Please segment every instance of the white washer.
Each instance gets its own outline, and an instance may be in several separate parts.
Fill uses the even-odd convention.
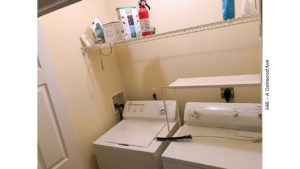
[[[184,115],[184,120],[185,124],[176,132],[174,136],[192,135],[192,140],[188,141],[184,141],[172,142],[167,148],[162,155],[164,169],[217,169],[221,168],[238,169],[262,169],[262,135],[261,131],[262,125],[262,112],[260,104],[242,103],[204,103],[190,102],[186,104]]]
[[[99,138],[93,143],[98,163],[101,169],[162,169],[162,164],[161,155],[167,146],[167,142],[156,141],[155,137],[164,137],[171,136],[175,133],[179,126],[176,120],[176,109],[177,111],[176,101],[166,101],[170,130],[170,132],[168,131],[163,101],[128,101],[125,105],[123,116],[124,120],[121,121]]]

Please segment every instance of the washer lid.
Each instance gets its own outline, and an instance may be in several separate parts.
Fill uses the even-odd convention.
[[[165,122],[147,121],[126,120],[119,124],[111,130],[109,131],[107,136],[105,140],[104,141],[106,142],[118,144],[122,145],[126,145],[142,147],[148,147],[150,144],[163,128],[165,126]]]

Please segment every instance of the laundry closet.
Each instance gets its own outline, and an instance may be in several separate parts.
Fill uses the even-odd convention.
[[[243,0],[234,0],[234,18],[223,20],[222,1],[218,0],[195,0],[185,1],[175,0],[155,1],[147,0],[148,5],[152,8],[148,11],[153,34],[148,36],[139,36],[110,43],[96,43],[94,34],[91,26],[97,16],[102,25],[119,21],[116,9],[122,7],[135,7],[139,10],[138,1],[130,0],[119,0],[115,1],[107,0],[81,0],[48,13],[42,13],[37,19],[39,30],[39,44],[43,41],[43,49],[47,48],[46,52],[51,61],[53,74],[57,82],[68,121],[74,144],[76,157],[80,163],[81,168],[88,169],[98,169],[98,164],[93,143],[113,127],[121,121],[120,113],[127,107],[120,109],[117,105],[121,104],[125,106],[127,101],[146,101],[175,100],[178,111],[178,117],[184,122],[186,102],[208,102],[227,103],[223,96],[225,88],[230,88],[231,94],[229,102],[236,103],[245,103],[256,104],[262,102],[260,81],[254,85],[223,85],[208,87],[177,89],[165,89],[176,80],[181,78],[220,77],[261,74],[262,46],[261,18],[260,1],[255,1],[255,13],[244,15]],[[54,156],[43,157],[43,146],[39,145],[39,159],[45,160],[40,165],[40,169],[62,164],[68,155],[67,148],[57,148],[58,161]],[[81,39],[81,35],[87,35],[94,43],[88,46]],[[64,137],[60,135],[59,145],[65,146]],[[40,59],[41,69],[47,59]],[[61,122],[54,123],[59,127]],[[165,106],[159,102],[160,107]],[[46,117],[41,120],[47,121]]]

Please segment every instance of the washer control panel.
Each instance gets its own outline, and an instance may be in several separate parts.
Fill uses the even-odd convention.
[[[216,127],[233,128],[242,129],[261,130],[262,126],[262,111],[261,104],[247,103],[217,103],[195,102],[188,102],[185,107],[184,116],[184,121],[186,124],[203,126]]]
[[[165,103],[161,100],[157,101],[127,101],[124,108],[123,113],[124,120],[125,119],[142,119],[161,120],[165,120],[166,116],[166,112],[170,121],[175,121],[176,113],[176,101],[171,100],[167,100],[165,101],[167,110],[165,110],[164,104]]]

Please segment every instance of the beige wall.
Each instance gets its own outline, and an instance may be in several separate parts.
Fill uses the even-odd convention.
[[[248,24],[240,25],[192,34],[153,41],[121,46],[116,47],[118,59],[126,93],[128,99],[151,99],[152,88],[156,88],[159,97],[160,95],[160,86],[168,84],[177,78],[188,77],[207,76],[230,75],[238,74],[261,73],[261,50],[259,40],[259,22],[254,22]],[[178,0],[171,0],[159,1],[147,0],[151,8],[150,14],[151,24],[156,27],[159,33],[171,31],[175,29],[179,29],[218,21],[222,20],[222,0],[190,0],[186,1]],[[189,100],[202,101],[225,101],[220,96],[220,89],[197,89],[185,94],[186,90],[182,91],[177,91],[176,97],[179,97],[180,108],[183,109],[184,102]],[[236,88],[235,102],[261,102],[261,87],[248,87],[246,88]],[[108,13],[111,20],[117,20],[116,8],[122,6],[137,6],[137,1],[133,0],[124,1],[122,0],[106,0]],[[241,0],[235,0],[235,9],[236,17],[241,17]],[[193,93],[198,91],[201,93],[195,95]],[[168,94],[172,96],[172,90]]]
[[[103,57],[103,62],[105,67],[105,71],[101,69],[99,56],[96,52],[91,52],[86,56],[82,56],[80,49],[81,45],[79,36],[85,32],[95,16],[99,16],[104,22],[108,22],[108,17],[106,13],[105,2],[102,0],[84,0],[38,18],[38,22],[42,28],[49,46],[54,62],[59,83],[62,90],[67,110],[70,115],[72,125],[76,135],[84,164],[86,169],[96,169],[97,165],[93,151],[92,142],[117,122],[118,118],[113,115],[110,99],[111,95],[122,90],[122,83],[117,63],[115,54]]]
[[[60,86],[63,92],[64,98],[80,148],[83,161],[87,169],[93,169],[97,167],[96,161],[93,153],[92,142],[117,122],[118,118],[113,115],[111,107],[111,95],[123,89],[128,99],[151,99],[152,88],[157,88],[158,97],[161,98],[159,86],[168,84],[178,77],[210,76],[255,73],[260,73],[260,50],[257,37],[258,33],[257,23],[204,32],[149,42],[145,42],[115,47],[111,56],[103,56],[105,71],[101,69],[98,51],[91,52],[86,56],[81,56],[79,36],[87,31],[94,17],[97,16],[105,23],[116,20],[115,8],[118,6],[137,5],[137,0],[122,1],[118,0],[84,0],[74,4],[38,18],[38,21],[42,28],[49,46],[54,62]],[[193,0],[187,1],[177,0],[149,1],[151,9],[151,23],[158,28],[158,32],[163,32],[210,22],[221,20],[221,0]],[[185,101],[189,100],[198,101],[222,101],[219,96],[219,89],[198,89],[192,90],[176,91],[176,98],[173,91],[168,92],[168,97],[179,100],[182,110]],[[235,102],[260,102],[260,88],[253,87],[237,88]],[[171,21],[168,16],[176,16]],[[239,8],[237,8],[237,17],[239,14]]]
[[[231,75],[261,73],[261,59],[258,35],[259,37],[258,21],[250,23],[195,33],[182,36],[178,36],[149,42],[134,43],[130,45],[117,46],[117,55],[122,75],[127,98],[132,100],[139,99],[152,99],[152,88],[157,88],[158,97],[162,99],[159,87],[166,85],[179,78],[206,76],[212,76]],[[169,98],[178,99],[181,111],[183,110],[185,101],[210,101],[225,102],[220,98],[220,88],[208,89],[177,90],[176,96],[173,90],[168,90]],[[243,87],[235,88],[235,102],[261,102],[261,88],[259,87]]]

